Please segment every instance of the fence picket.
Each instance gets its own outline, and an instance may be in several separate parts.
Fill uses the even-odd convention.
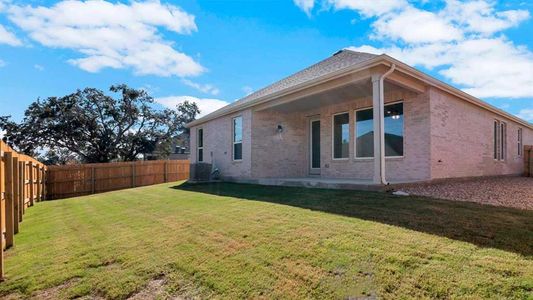
[[[5,177],[5,236],[6,242],[5,247],[8,248],[13,245],[14,235],[14,210],[13,179],[13,152],[5,152],[4,155]]]
[[[181,180],[189,179],[189,160],[167,160],[165,161],[147,161],[125,162],[105,163],[73,165],[57,166],[49,166],[47,171],[46,192],[47,199],[58,199],[98,193],[115,190]]]
[[[17,234],[19,230],[20,215],[19,210],[20,209],[19,204],[19,186],[20,182],[19,165],[19,160],[18,156],[14,156],[12,165],[13,167],[13,194],[14,216],[14,234]]]
[[[1,198],[0,205],[0,238],[1,242],[0,249],[0,281],[4,280],[4,269],[5,265],[4,258],[4,250],[14,245],[14,235],[20,231],[19,222],[22,221],[25,211],[26,199],[28,199],[28,204],[31,198],[27,198],[29,192],[33,193],[37,188],[42,197],[45,191],[44,180],[34,181],[32,173],[33,166],[41,170],[40,178],[45,178],[47,167],[31,157],[17,153],[1,140],[0,143],[0,194]]]

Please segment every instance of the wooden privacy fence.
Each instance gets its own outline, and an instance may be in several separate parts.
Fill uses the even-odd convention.
[[[109,191],[181,180],[189,179],[189,160],[159,160],[157,161],[144,161],[128,162],[106,163],[53,166],[48,166],[47,183],[47,199],[58,199],[98,193]]]
[[[1,242],[0,265],[0,276],[3,281],[4,274],[4,263],[3,250],[4,250],[14,245],[14,236],[19,230],[19,223],[23,221],[23,216],[27,208],[34,205],[35,202],[44,200],[46,192],[45,180],[47,171],[47,166],[28,156],[20,154],[14,151],[8,146],[4,142],[0,141],[0,194],[1,198],[0,211]]]
[[[528,147],[527,144],[524,148],[524,163],[525,167],[524,171],[524,175],[527,176],[533,177],[533,145],[529,145]]]

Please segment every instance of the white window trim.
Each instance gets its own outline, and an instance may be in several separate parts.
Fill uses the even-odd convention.
[[[204,156],[205,154],[203,150],[204,150],[204,131],[203,127],[199,127],[201,128],[197,128],[196,133],[196,143],[197,153],[196,151],[197,157],[197,162],[203,162],[205,161]],[[199,146],[199,132],[202,131],[202,146]],[[200,154],[200,150],[202,150],[202,160],[198,159],[200,158],[199,152]]]
[[[500,161],[506,161],[507,155],[507,125],[505,122],[501,121],[500,122],[500,131],[502,136],[501,137],[501,152]]]
[[[374,157],[357,157],[357,146],[356,148],[357,139],[356,135],[357,131],[357,112],[360,111],[364,110],[373,109],[373,106],[365,106],[367,107],[359,108],[354,110],[354,133],[353,131],[354,139],[354,160],[361,161],[365,161],[374,160]],[[403,128],[402,128],[404,133],[403,144],[403,155],[401,156],[385,156],[385,159],[403,159],[405,156],[406,149],[405,144],[405,122],[403,122]],[[404,102],[404,100],[399,100],[397,101],[385,103],[385,107],[389,105],[398,104],[398,103],[402,103],[403,107],[405,107]],[[403,114],[405,117],[405,110]]]
[[[348,145],[350,145],[350,118],[350,113],[349,111],[346,111],[337,113],[331,115],[331,154],[332,160],[337,161],[343,161],[350,160],[350,151],[348,148],[348,157],[339,158],[335,158],[334,146],[334,122],[335,116],[344,114],[348,114],[348,132],[349,130],[348,136],[349,140],[348,141]]]
[[[235,162],[240,162],[242,161],[243,153],[243,146],[242,148],[243,141],[239,142],[235,142],[235,119],[240,118],[241,118],[241,136],[242,140],[244,138],[243,133],[244,132],[243,128],[244,124],[243,120],[242,115],[237,115],[231,119],[231,125],[232,131],[231,129],[232,138],[231,136],[232,142],[232,147],[231,151],[232,155],[232,161]],[[235,145],[237,144],[241,144],[241,159],[235,159]]]
[[[493,123],[493,131],[496,124],[496,137],[493,132],[494,143],[496,144],[496,158],[493,157],[494,161],[501,162],[505,162],[507,158],[507,123],[497,119],[495,119]]]
[[[498,120],[494,120],[492,124],[492,130],[493,146],[493,159],[494,161],[498,161],[500,156],[499,152],[500,150],[499,135],[500,137],[499,126],[499,122]]]

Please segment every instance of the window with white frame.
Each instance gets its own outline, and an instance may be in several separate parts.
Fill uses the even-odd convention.
[[[518,156],[522,156],[523,148],[523,143],[522,128],[519,128],[517,134],[518,135],[517,137],[518,155]]]
[[[232,124],[233,130],[233,160],[237,161],[242,160],[242,131],[243,133],[242,124],[242,117],[240,116],[238,117],[233,118]]]
[[[500,150],[501,155],[500,158],[501,160],[505,160],[506,158],[506,123],[501,122],[500,125],[501,137],[500,142],[501,152]]]
[[[506,123],[503,122],[495,119],[494,124],[494,159],[497,160],[502,161],[506,159],[506,134],[507,132]]]
[[[386,105],[384,107],[384,117],[385,125],[384,129],[385,133],[385,157],[401,157],[404,153],[404,127],[403,102]],[[368,108],[355,111],[355,158],[370,158],[374,157],[374,142],[373,119],[373,108]]]
[[[204,161],[203,152],[203,130],[204,129],[200,128],[197,131],[197,158],[198,162],[202,162]]]
[[[349,112],[333,115],[333,126],[333,159],[342,159],[349,158]]]

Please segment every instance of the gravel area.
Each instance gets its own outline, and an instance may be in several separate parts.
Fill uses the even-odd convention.
[[[405,186],[399,189],[415,195],[420,195],[443,199],[474,202],[498,206],[504,206],[523,209],[533,210],[533,177],[491,177],[489,178],[482,178],[454,181],[431,183]]]

